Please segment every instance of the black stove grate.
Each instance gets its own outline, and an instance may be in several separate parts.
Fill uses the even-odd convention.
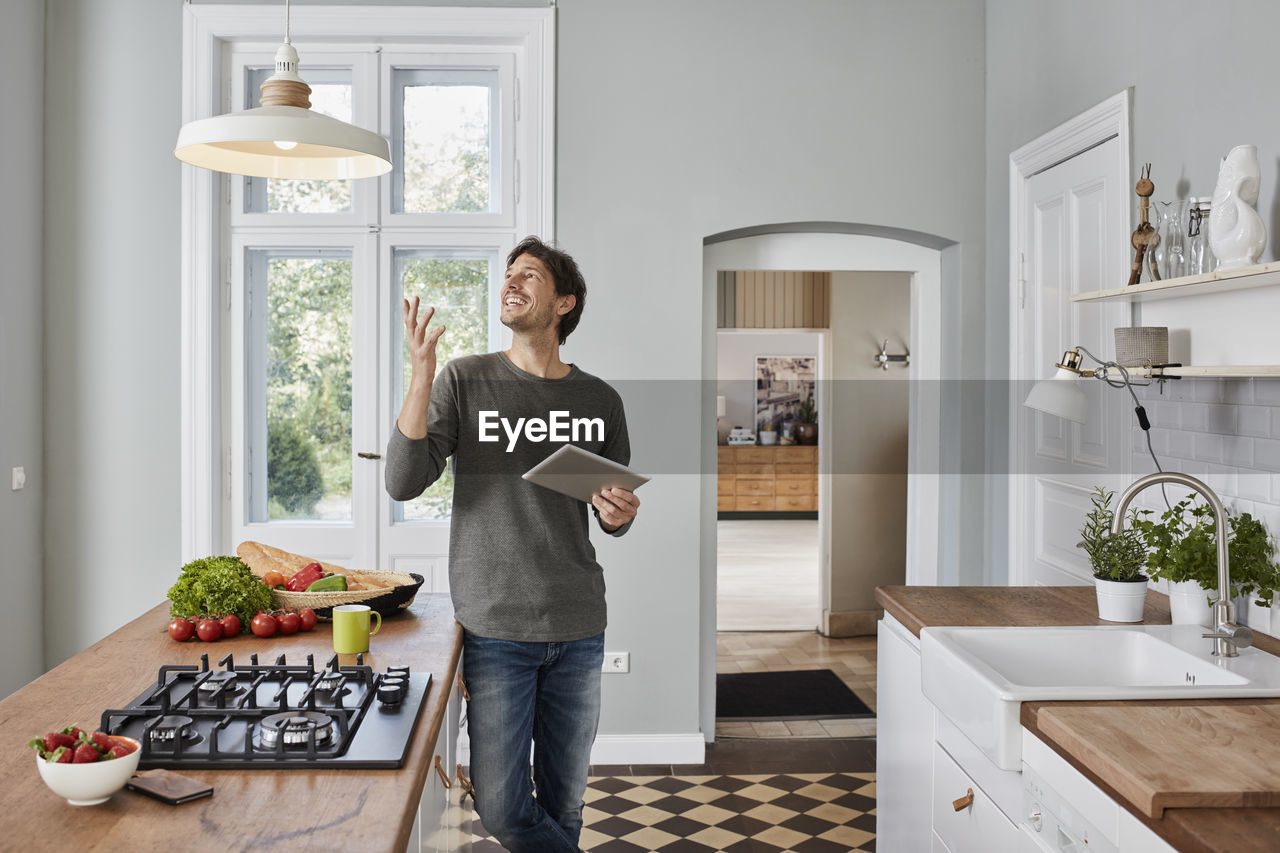
[[[210,668],[208,654],[202,654],[200,665],[162,665],[156,682],[122,709],[103,711],[100,728],[108,733],[133,737],[141,743],[140,767],[265,769],[295,766],[373,768],[402,766],[432,676],[410,672],[409,667],[390,667],[386,673],[376,672],[358,656],[356,666],[340,666],[336,654],[319,670],[310,654],[304,664],[289,664],[283,654],[272,664],[260,664],[255,653],[247,666],[237,666],[231,653],[220,659],[217,670]],[[282,720],[294,720],[287,737],[272,729],[263,735],[264,720],[270,728]]]

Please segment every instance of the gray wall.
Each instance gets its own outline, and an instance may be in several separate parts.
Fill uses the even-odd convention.
[[[41,258],[41,185],[43,102],[41,72],[44,62],[45,0],[15,0],[0,5],[0,79],[6,80],[3,98],[4,120],[0,124],[0,187],[0,259],[4,259],[0,280],[0,583],[5,591],[6,614],[0,621],[0,648],[5,649],[0,671],[0,699],[43,672],[41,549],[42,501],[45,493],[42,430],[43,387]],[[22,491],[10,490],[10,469],[24,467],[28,483]]]
[[[1270,0],[1233,0],[1229,3],[1170,3],[1165,0],[1084,0],[1070,3],[988,0],[986,18],[987,83],[986,160],[987,236],[987,353],[990,377],[1007,377],[1009,252],[1008,157],[1017,148],[1120,91],[1132,86],[1132,164],[1151,163],[1156,200],[1212,194],[1220,158],[1236,144],[1257,143],[1263,178],[1259,205],[1271,239],[1260,261],[1275,260],[1280,223],[1280,116],[1275,97],[1274,36],[1280,26],[1280,5]],[[992,478],[992,561],[999,566],[1007,562],[1004,477]],[[1007,452],[1007,422],[992,418],[988,464],[1005,471],[1000,455]],[[993,394],[990,411],[1006,411],[997,398],[1001,383],[989,383]]]
[[[831,407],[826,446],[831,461],[830,612],[875,612],[874,587],[905,582],[907,514],[909,367],[891,363],[887,372],[871,360],[879,348],[877,340],[889,339],[889,353],[902,353],[904,344],[910,349],[910,312],[911,276],[903,273],[832,273],[831,302]],[[875,627],[868,618],[861,624]]]
[[[708,0],[704,2],[560,0],[559,7],[557,237],[577,257],[594,288],[591,307],[570,343],[571,356],[598,375],[649,378],[698,378],[701,361],[702,237],[729,229],[766,223],[809,220],[873,223],[908,228],[958,240],[963,248],[958,287],[945,295],[944,316],[952,319],[942,342],[951,372],[982,374],[983,255],[983,19],[981,2]],[[652,489],[635,530],[602,555],[611,594],[610,647],[631,648],[634,668],[647,661],[645,676],[606,680],[602,732],[687,732],[697,730],[699,490],[693,479],[677,489]],[[701,439],[695,399],[675,429],[691,447]],[[632,428],[637,457],[644,454],[644,435]],[[972,526],[981,529],[979,504]]]
[[[44,198],[45,394],[44,442],[46,466],[45,518],[46,664],[56,664],[162,600],[179,567],[179,165],[171,153],[180,118],[182,4],[137,0],[49,0],[48,8]]]
[[[950,376],[980,376],[983,368],[983,22],[982,2],[749,0],[561,0],[558,15],[557,238],[579,258],[593,289],[591,307],[565,354],[598,375],[623,380],[700,379],[702,238],[731,228],[786,221],[861,222],[912,229],[959,241],[942,312],[950,320],[941,341]],[[180,119],[181,5],[138,1],[49,0],[48,52],[61,61],[48,72],[48,157],[61,165],[46,178],[47,483],[46,576],[56,594],[46,612],[77,614],[76,626],[49,633],[46,663],[56,663],[161,598],[172,580],[178,556],[179,170],[170,150]],[[647,485],[641,521],[627,537],[597,543],[611,592],[610,647],[632,651],[633,672],[606,680],[603,733],[693,732],[698,729],[699,476],[692,474]],[[687,398],[666,398],[662,407],[642,405],[644,391],[627,397],[637,467],[662,468],[648,429],[698,446],[698,382],[688,382]],[[962,538],[948,554],[960,564],[981,566],[980,504],[967,501],[975,518],[952,527]],[[983,453],[981,420],[969,419],[954,433],[970,455]]]

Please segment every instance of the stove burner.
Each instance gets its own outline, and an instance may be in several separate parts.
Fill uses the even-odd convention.
[[[309,711],[288,711],[269,716],[263,719],[259,727],[261,746],[266,749],[274,749],[282,738],[285,746],[307,746],[310,741],[310,733],[315,730],[315,740],[318,747],[326,745],[333,739],[334,725],[330,717],[321,713]]]
[[[323,693],[331,693],[344,683],[345,677],[341,673],[335,672],[327,672],[319,678],[316,684],[316,691]]]
[[[169,715],[161,718],[159,722],[151,731],[151,739],[153,743],[161,746],[170,747],[180,738],[184,742],[192,742],[200,739],[192,727],[194,721],[190,717],[178,715]]]
[[[213,693],[229,682],[234,682],[237,676],[235,672],[224,671],[213,673],[205,680],[200,683],[199,690],[205,693]],[[243,689],[234,684],[226,690],[227,695],[243,692]]]

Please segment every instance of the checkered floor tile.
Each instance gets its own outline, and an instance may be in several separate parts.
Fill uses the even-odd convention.
[[[675,776],[606,776],[589,778],[581,846],[592,853],[781,853],[845,853],[874,850],[875,808],[875,773],[811,773]],[[503,849],[486,834],[468,804],[463,817],[464,840],[469,838],[474,853],[494,853]]]

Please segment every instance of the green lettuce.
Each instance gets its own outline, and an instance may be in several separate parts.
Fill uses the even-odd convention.
[[[167,593],[171,603],[170,617],[192,617],[235,613],[245,630],[258,610],[271,610],[273,602],[272,591],[236,556],[212,556],[195,560],[183,566],[178,580]]]

